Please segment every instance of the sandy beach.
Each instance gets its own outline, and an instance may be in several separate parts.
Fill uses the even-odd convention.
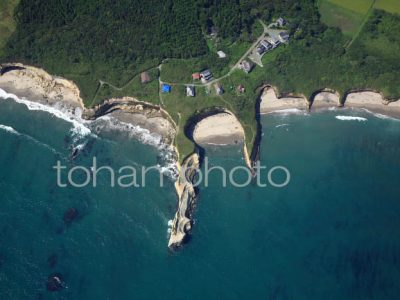
[[[244,131],[242,126],[234,115],[227,113],[218,113],[220,114],[213,115],[203,119],[199,122],[197,124],[194,130],[193,135],[194,140],[199,144],[210,144],[219,145],[236,144],[244,142]]]
[[[23,66],[24,69],[20,69],[9,71],[0,76],[0,88],[9,93],[14,94],[21,98],[25,98],[31,101],[39,102],[43,104],[53,106],[53,105],[62,103],[66,106],[84,108],[83,102],[80,96],[80,92],[77,86],[71,81],[61,78],[52,76],[43,70],[41,69],[29,66]]]
[[[147,130],[151,133],[154,133],[163,137],[164,143],[171,144],[174,139],[176,132],[174,127],[169,121],[164,118],[159,116],[153,117],[147,117],[146,115],[138,113],[132,113],[126,112],[122,110],[118,110],[108,114],[113,117],[114,117],[122,122],[132,124],[139,127]]]
[[[365,109],[375,113],[379,113],[385,115],[393,117],[398,118],[400,117],[400,101],[390,102],[385,99],[380,93],[369,91],[365,91],[363,92],[356,92],[348,94],[345,100],[344,107],[348,108],[352,108]]]
[[[315,95],[312,105],[312,110],[324,108],[333,107],[337,107],[341,106],[340,103],[340,95],[337,93],[325,91],[323,91]]]
[[[264,89],[264,91],[261,97],[260,110],[260,114],[265,114],[270,113],[275,111],[291,109],[301,109],[308,110],[309,105],[306,99],[302,97],[286,97],[278,98],[274,89],[270,87]]]

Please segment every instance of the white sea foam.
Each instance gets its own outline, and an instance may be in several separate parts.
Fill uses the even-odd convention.
[[[112,116],[107,115],[99,117],[93,124],[99,129],[115,130],[127,132],[129,136],[139,139],[140,142],[154,146],[158,148],[161,147],[161,149],[164,145],[162,141],[162,136],[151,132],[150,131],[139,126],[128,123],[123,122],[119,120]]]
[[[23,104],[31,111],[43,111],[49,113],[54,116],[70,123],[73,127],[71,130],[74,148],[81,150],[84,148],[87,142],[84,138],[90,135],[96,137],[90,128],[95,129],[102,129],[123,131],[128,133],[129,137],[137,138],[142,143],[156,147],[160,151],[161,155],[162,165],[159,165],[160,171],[165,175],[174,179],[175,179],[178,172],[176,168],[176,160],[174,154],[174,149],[170,146],[163,143],[163,139],[161,135],[149,132],[150,131],[139,126],[128,123],[122,122],[111,116],[103,116],[94,121],[87,121],[82,119],[82,110],[79,108],[72,109],[64,105],[60,102],[55,103],[53,106],[46,105],[36,102],[30,101],[24,98],[20,98],[17,96],[0,89],[0,99],[11,99],[18,103]]]
[[[284,127],[289,126],[289,124],[279,124],[281,125],[276,125],[275,128]]]
[[[4,90],[0,88],[0,99],[12,99],[16,102],[25,105],[29,110],[34,111],[43,111],[49,113],[54,116],[67,122],[71,123],[73,127],[72,130],[73,135],[76,136],[83,137],[88,135],[92,132],[83,124],[84,122],[81,118],[81,112],[78,108],[74,111],[59,104],[52,106],[45,105],[37,102],[30,101],[24,98],[20,98],[16,95],[5,92]]]
[[[93,122],[92,126],[96,128],[96,130],[115,130],[125,132],[129,135],[130,138],[134,138],[138,139],[142,143],[147,144],[157,148],[160,153],[161,164],[158,164],[157,166],[160,172],[175,181],[177,178],[178,171],[176,167],[175,150],[169,145],[163,143],[163,139],[161,135],[155,133],[151,133],[150,131],[139,126],[124,122],[121,121],[114,117],[109,115],[104,116],[100,117],[95,121]]]
[[[22,134],[10,126],[5,126],[7,125],[0,124],[0,130],[3,130],[15,135],[21,136],[26,139],[31,141],[38,145],[43,147],[46,148],[52,152],[56,154],[61,154],[55,150],[55,149],[48,145],[28,135],[24,134]]]
[[[0,124],[0,129],[8,132],[14,134],[19,135],[19,132],[18,132],[13,128],[12,127]]]
[[[270,113],[285,115],[299,114],[304,115],[308,115],[308,111],[296,108],[292,108],[288,109],[284,109],[271,111]]]
[[[346,121],[356,121],[363,122],[367,121],[367,119],[362,117],[348,116],[339,115],[339,116],[334,117],[339,120]]]
[[[386,119],[396,121],[400,121],[400,119],[396,118],[380,113],[376,113],[369,110],[365,108],[363,108],[359,109],[373,115],[378,118],[382,119]]]

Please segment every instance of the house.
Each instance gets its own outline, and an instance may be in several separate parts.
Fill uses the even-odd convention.
[[[165,93],[170,93],[171,91],[171,86],[167,84],[163,84],[162,87],[162,92]]]
[[[289,39],[290,35],[286,32],[282,32],[280,33],[279,34],[279,40],[283,43],[285,43],[289,41]]]
[[[200,74],[201,79],[203,83],[206,83],[212,80],[213,78],[213,76],[209,69],[202,71]]]
[[[279,26],[277,27],[282,27],[287,24],[286,20],[285,20],[281,17],[279,17],[276,22],[276,24]]]
[[[224,91],[222,86],[219,82],[214,85],[217,95],[221,95],[225,92]]]
[[[244,93],[245,92],[245,88],[244,85],[240,84],[241,85],[238,85],[236,90],[237,90],[238,93]]]
[[[148,73],[149,72],[142,72],[140,75],[142,85],[143,84],[150,82],[150,77]]]
[[[277,39],[274,37],[269,37],[265,40],[273,46],[273,48],[276,48],[281,42]]]
[[[194,97],[195,95],[195,87],[193,86],[186,86],[186,95],[189,97]]]
[[[217,51],[217,53],[220,59],[221,58],[226,58],[227,57],[226,53],[225,53],[222,51]]]
[[[250,73],[253,68],[254,68],[254,64],[253,63],[246,60],[243,60],[240,65],[240,68],[247,73]]]
[[[261,45],[257,48],[257,52],[260,56],[261,55],[266,52],[267,49],[262,45]]]
[[[266,51],[271,50],[273,47],[273,45],[266,40],[262,40],[260,43],[262,47],[263,46],[266,50]]]
[[[192,79],[195,80],[200,80],[201,78],[201,77],[200,73],[196,72],[198,73],[193,73],[192,75]]]

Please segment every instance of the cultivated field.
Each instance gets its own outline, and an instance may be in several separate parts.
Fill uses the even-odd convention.
[[[0,3],[0,51],[1,53],[2,49],[8,38],[11,35],[15,28],[15,23],[13,19],[13,15],[14,9],[18,3],[20,1],[18,0],[1,0]]]
[[[388,12],[400,14],[400,1],[398,0],[376,0],[375,3],[375,8],[382,9]]]
[[[367,14],[372,6],[374,1],[372,0],[354,0],[350,1],[344,0],[320,0],[320,8],[321,18],[323,22],[329,26],[336,27],[340,28],[344,34],[351,36],[355,34],[363,23]]]

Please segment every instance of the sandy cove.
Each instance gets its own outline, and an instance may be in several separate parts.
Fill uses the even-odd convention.
[[[266,87],[263,91],[261,98],[260,107],[260,113],[265,114],[282,110],[293,109],[300,109],[307,110],[309,107],[309,103],[305,97],[278,97],[276,90],[272,87]]]
[[[334,107],[365,109],[369,111],[386,115],[397,118],[400,118],[400,101],[390,101],[384,98],[383,95],[375,91],[351,91],[347,93],[344,100],[344,104],[343,105],[339,94],[333,90],[325,89],[314,94],[312,98],[308,100],[304,97],[285,97],[279,98],[274,88],[266,86],[261,97],[260,108],[260,113],[264,114],[293,109],[308,110],[316,110]]]
[[[58,77],[50,75],[45,71],[35,67],[18,64],[10,64],[7,70],[0,77],[0,88],[8,93],[27,100],[40,103],[47,106],[51,106],[74,115],[78,107],[84,118],[90,119],[94,119],[106,114],[122,122],[131,124],[142,128],[161,136],[166,144],[172,144],[176,133],[176,126],[167,113],[153,105],[145,103],[133,98],[127,97],[119,99],[111,99],[93,109],[86,109],[80,96],[80,90],[74,82]],[[102,111],[103,106],[110,105],[115,109]]]
[[[6,72],[0,76],[0,88],[9,93],[17,95],[20,98],[25,98],[28,100],[51,106],[62,103],[67,106],[84,108],[83,102],[80,96],[80,91],[76,84],[71,81],[58,77],[52,76],[43,70],[41,69],[30,66],[25,66],[21,64],[14,64],[15,69]]]
[[[199,121],[196,125],[193,134],[193,138],[197,144],[202,145],[210,144],[215,145],[221,145],[238,144],[244,142],[244,131],[242,126],[238,120],[233,114],[227,112],[224,112],[209,116]]]

